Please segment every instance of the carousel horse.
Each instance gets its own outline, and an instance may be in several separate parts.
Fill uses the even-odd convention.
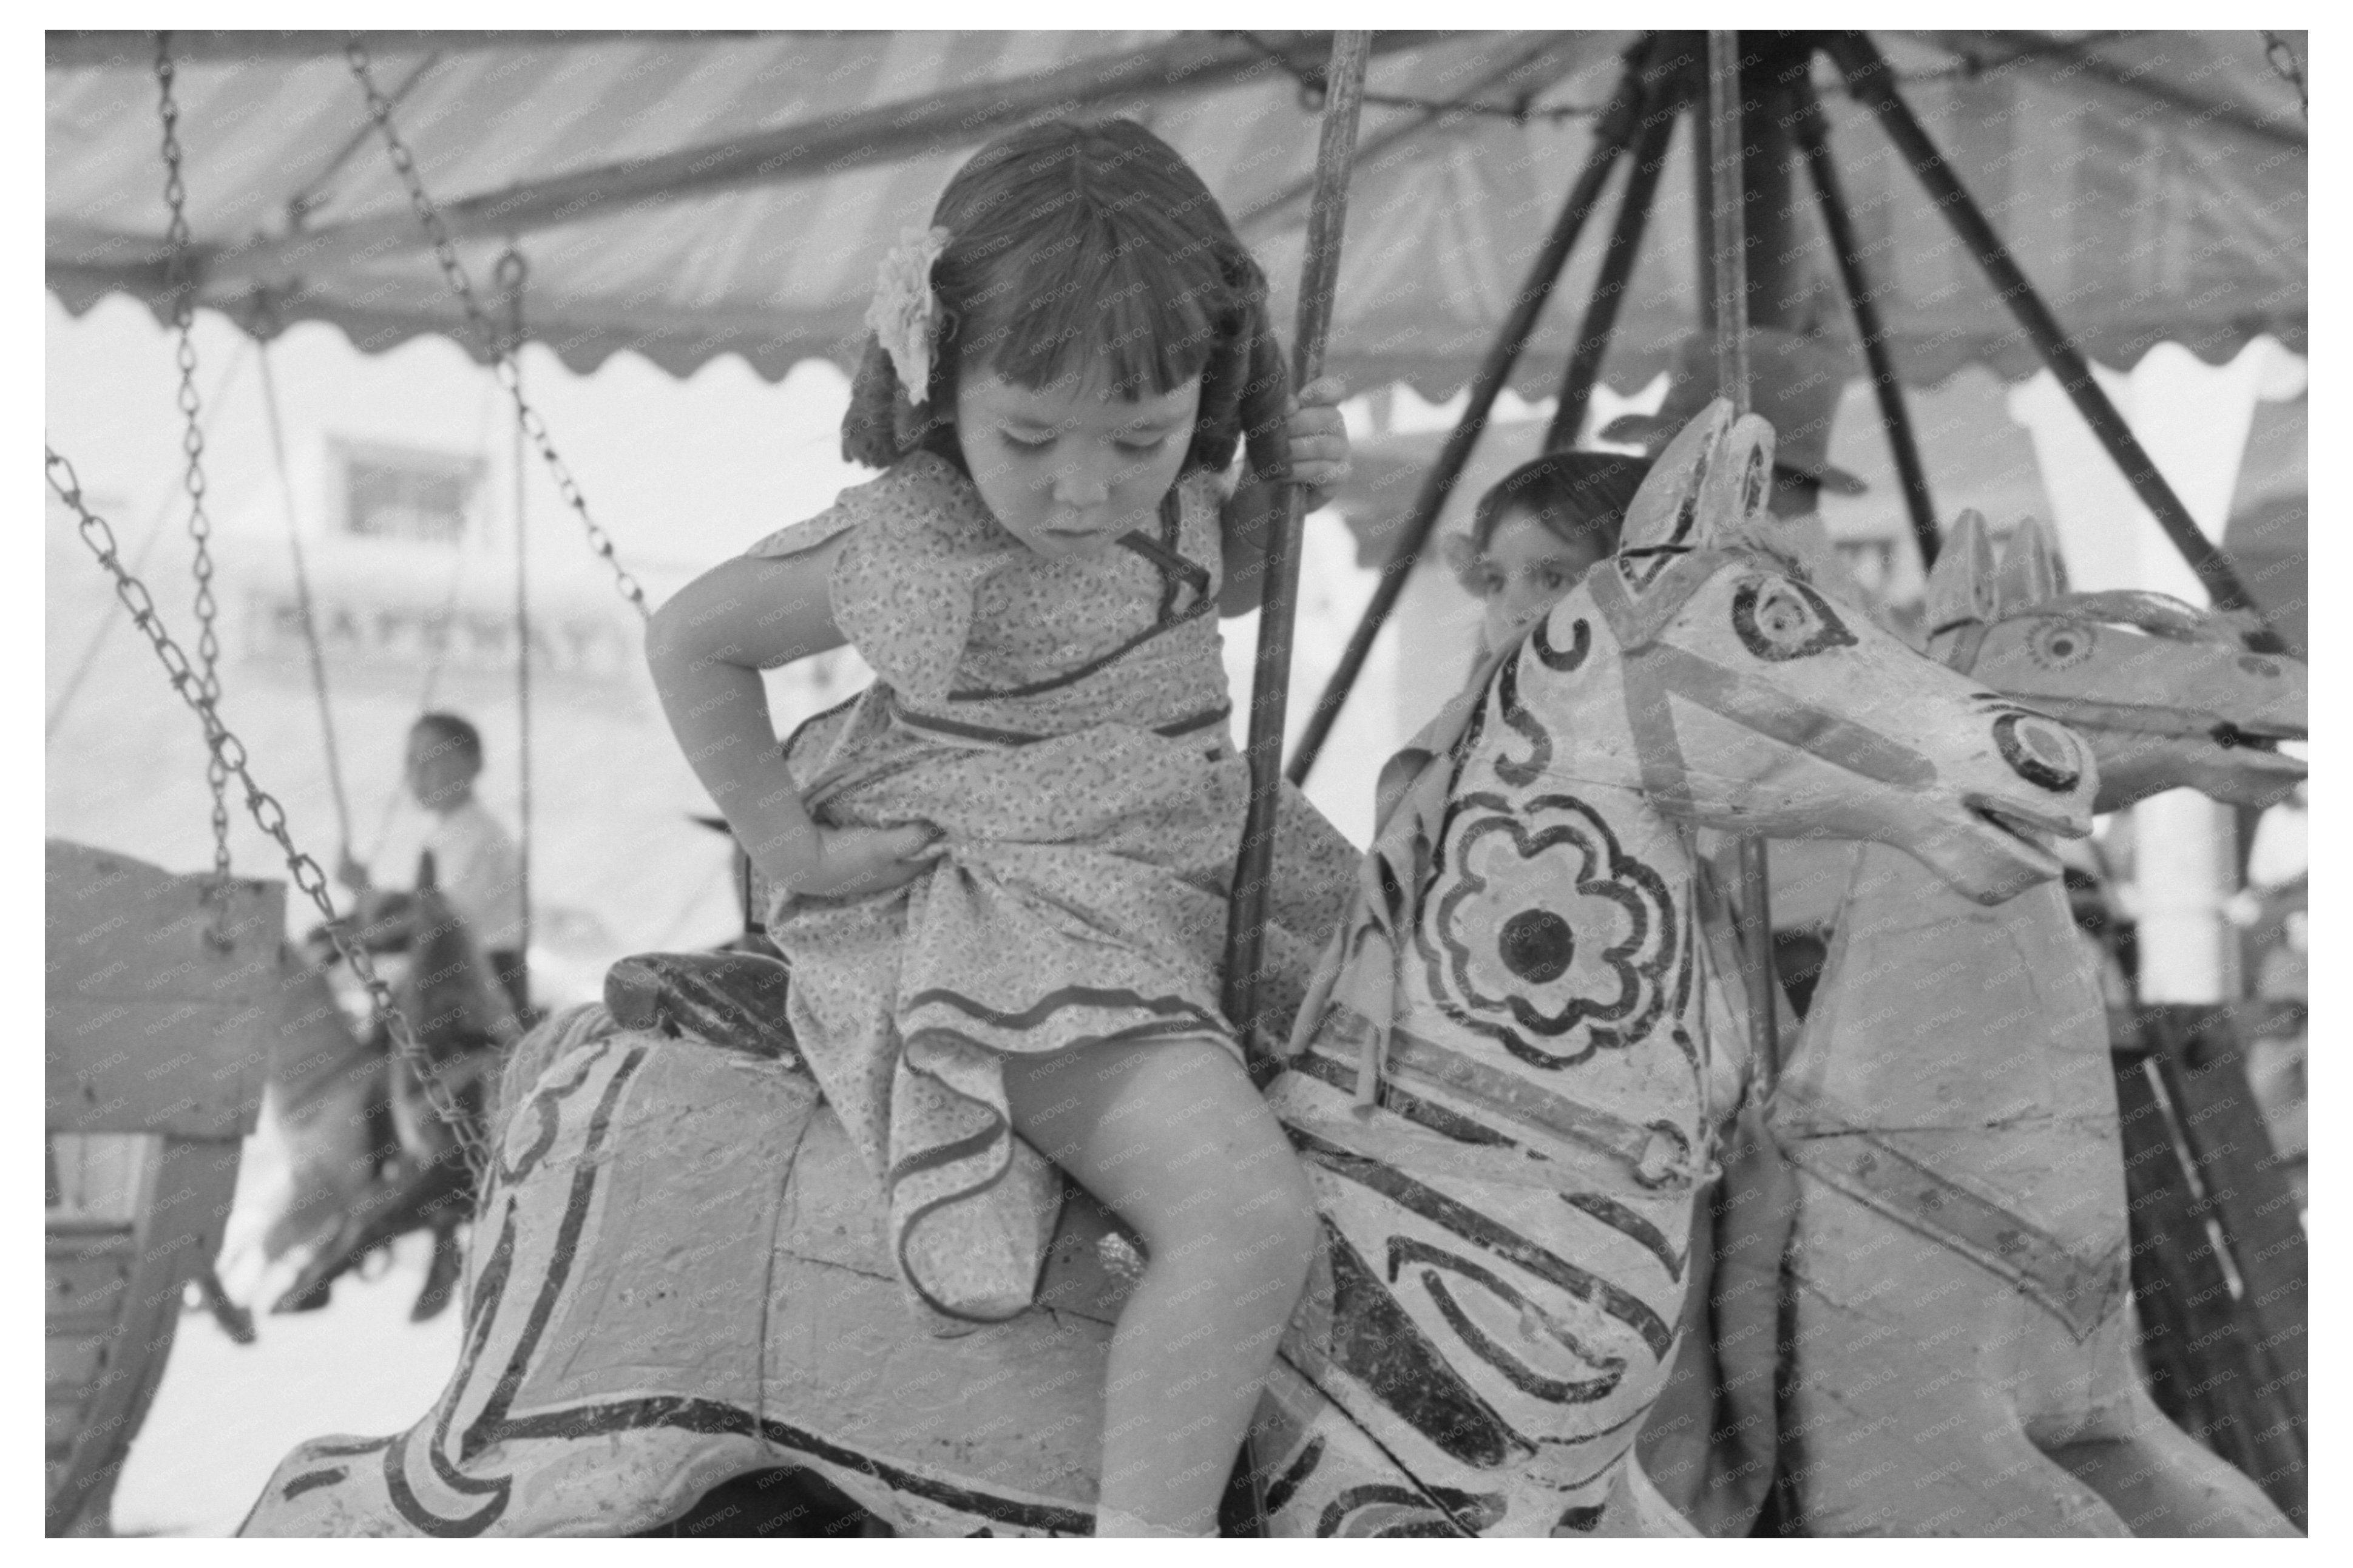
[[[1710,962],[1695,943],[1687,825],[1824,830],[1902,842],[1971,898],[2001,900],[2058,870],[2022,825],[2077,835],[2088,828],[2093,763],[2073,736],[1835,610],[1760,539],[1772,433],[1717,404],[1668,448],[1632,508],[1620,552],[1492,668],[1447,736],[1408,756],[1382,834],[1271,1099],[1307,1164],[1324,1217],[1324,1246],[1258,1414],[1251,1446],[1269,1533],[1297,1538],[1687,1531],[1625,1456],[1674,1343],[1692,1205],[1711,1155]],[[627,960],[607,976],[607,1000],[541,1025],[510,1060],[491,1184],[469,1252],[468,1325],[459,1367],[430,1413],[399,1435],[308,1441],[280,1465],[240,1531],[246,1535],[623,1534],[677,1521],[714,1488],[762,1468],[804,1466],[901,1534],[1090,1534],[1105,1352],[1135,1245],[1073,1191],[1030,1312],[953,1340],[927,1335],[905,1308],[885,1243],[881,1194],[778,1025],[785,966],[744,955]]]
[[[2058,881],[1989,909],[1958,895],[1904,855],[1864,846],[1826,968],[1772,1107],[1774,1131],[1796,1171],[1800,1202],[1787,1269],[1794,1293],[1787,1414],[1797,1435],[1790,1465],[1802,1527],[1815,1535],[2286,1535],[2294,1529],[2252,1481],[2173,1426],[2152,1403],[2133,1366],[2124,1168],[2105,997]],[[2297,661],[2249,651],[2241,624],[2152,594],[2064,594],[2054,552],[2039,524],[2021,528],[1998,570],[1979,520],[1964,514],[1929,582],[1930,654],[2011,700],[2065,721],[2097,756],[2100,811],[2116,810],[2164,789],[2189,786],[2228,804],[2265,805],[2285,795],[2306,770],[2274,747],[2306,733],[2306,672]]]
[[[296,982],[282,1044],[273,1057],[269,1106],[290,1152],[289,1199],[261,1239],[268,1260],[303,1252],[301,1266],[272,1306],[283,1313],[323,1307],[333,1280],[400,1237],[421,1228],[431,1233],[434,1249],[411,1321],[427,1321],[448,1306],[463,1269],[457,1229],[471,1215],[474,1194],[456,1131],[432,1106],[413,1063],[399,1058],[380,1024],[364,1039],[351,1029],[319,966]],[[422,857],[415,891],[364,936],[371,949],[402,955],[393,1001],[463,1117],[482,1128],[488,1075],[522,1033],[505,992],[437,885],[430,853]]]

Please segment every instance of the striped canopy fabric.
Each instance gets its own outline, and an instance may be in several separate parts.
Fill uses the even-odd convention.
[[[854,363],[877,260],[905,226],[921,224],[956,163],[997,130],[1055,112],[1139,117],[1191,159],[1266,263],[1287,326],[1303,250],[1325,33],[896,31],[814,34],[180,34],[174,90],[200,300],[261,331],[299,319],[332,321],[371,353],[431,331],[474,342],[345,57],[353,37],[486,306],[507,321],[493,268],[511,243],[522,256],[525,330],[582,372],[627,348],[681,375],[732,353],[774,380],[807,356]],[[1875,34],[1915,109],[2068,330],[2094,359],[2123,364],[2166,338],[2218,360],[2266,331],[2300,351],[2306,322],[2306,142],[2297,91],[2253,32]],[[1468,381],[1593,143],[1595,118],[1622,74],[1630,31],[1377,34],[1328,364],[1356,387],[1401,381],[1440,399]],[[164,307],[167,249],[153,34],[49,34],[47,78],[47,286],[74,313],[117,291]],[[1972,362],[2020,377],[2040,361],[1874,121],[1820,57],[1813,68],[1863,249],[1905,380],[1931,385]],[[1646,383],[1696,322],[1698,255],[1689,121],[1677,130],[1604,374],[1621,390]],[[1588,227],[1516,374],[1525,395],[1552,389],[1599,268],[1614,196]],[[1852,335],[1825,249],[1816,257],[1823,331]],[[1825,245],[1810,201],[1799,231]]]

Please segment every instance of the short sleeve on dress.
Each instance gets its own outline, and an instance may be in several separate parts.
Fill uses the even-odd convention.
[[[875,479],[844,491],[825,513],[771,533],[746,553],[769,558],[804,554],[847,532],[849,536],[834,562],[828,595],[837,626],[872,669],[900,696],[920,702],[939,702],[950,689],[970,631],[974,591],[982,580],[1014,558],[1020,546],[991,520],[969,481],[934,454],[916,452]]]

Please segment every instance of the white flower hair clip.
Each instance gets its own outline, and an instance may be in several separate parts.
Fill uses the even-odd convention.
[[[911,405],[927,401],[938,310],[931,282],[932,268],[952,238],[949,229],[903,229],[900,243],[884,255],[878,270],[875,294],[864,319],[891,361]]]

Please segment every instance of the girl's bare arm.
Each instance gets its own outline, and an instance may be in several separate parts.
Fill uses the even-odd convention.
[[[839,647],[846,640],[833,622],[827,589],[840,536],[814,551],[784,558],[739,557],[720,563],[667,601],[649,624],[647,647],[651,675],[667,717],[688,761],[754,860],[771,874],[806,858],[815,846],[815,828],[791,781],[776,742],[761,672]]]

